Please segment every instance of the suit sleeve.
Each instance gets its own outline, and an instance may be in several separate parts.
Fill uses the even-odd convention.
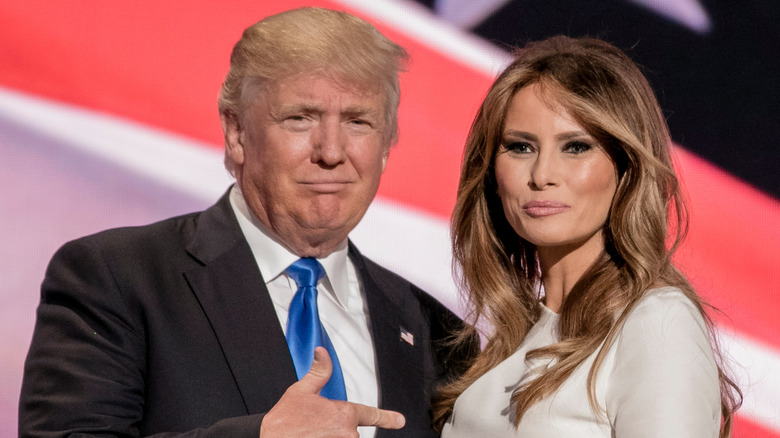
[[[646,298],[629,316],[617,342],[614,365],[607,389],[607,410],[617,438],[625,437],[644,438],[667,437],[717,437],[720,424],[720,400],[718,372],[710,345],[708,333],[702,317],[692,303],[678,291],[657,293]]]
[[[123,296],[99,248],[86,238],[64,245],[52,259],[42,286],[36,324],[30,349],[26,360],[19,409],[19,437],[99,436],[136,437],[140,435],[139,426],[144,415],[146,350],[143,311],[131,297]],[[217,436],[258,437],[262,414],[223,420],[209,427],[166,436]]]

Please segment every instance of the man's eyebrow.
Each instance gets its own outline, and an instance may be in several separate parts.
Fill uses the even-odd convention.
[[[352,105],[343,109],[340,113],[344,116],[376,116],[380,113],[377,109],[369,106],[359,105]]]
[[[287,104],[281,105],[273,112],[280,114],[288,114],[302,112],[321,112],[325,110],[321,105],[314,103],[296,103],[294,104]]]
[[[283,115],[299,113],[321,113],[327,111],[321,104],[315,103],[303,103],[298,103],[281,105],[272,111],[275,115]],[[341,110],[340,114],[347,117],[362,116],[377,116],[381,113],[379,110],[370,106],[360,105],[352,105]]]

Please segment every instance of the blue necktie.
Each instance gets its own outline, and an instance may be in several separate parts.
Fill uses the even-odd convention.
[[[297,376],[299,380],[311,369],[315,347],[320,346],[326,347],[333,365],[333,369],[331,377],[320,393],[321,396],[334,400],[346,400],[346,393],[341,368],[336,353],[326,332],[320,321],[317,304],[317,281],[325,275],[325,270],[315,258],[301,258],[284,271],[296,282],[298,289],[290,305],[287,326],[287,342],[295,367]]]

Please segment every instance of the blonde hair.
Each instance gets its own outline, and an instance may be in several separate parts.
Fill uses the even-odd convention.
[[[245,106],[253,96],[248,96],[250,85],[267,84],[302,73],[315,72],[366,90],[383,92],[385,97],[385,114],[388,130],[388,146],[398,139],[397,110],[400,99],[399,73],[405,69],[408,56],[406,51],[380,33],[374,26],[362,19],[344,12],[314,7],[304,7],[269,16],[246,29],[233,49],[230,62],[230,69],[222,86],[218,102],[220,113],[234,117],[241,114]],[[226,167],[232,172],[234,165],[226,153],[225,160]]]
[[[672,264],[670,258],[687,231],[687,216],[670,155],[670,137],[664,118],[651,87],[636,65],[618,48],[598,39],[556,36],[518,49],[515,61],[504,70],[491,87],[476,116],[467,139],[456,204],[452,219],[454,260],[461,268],[461,281],[472,321],[486,321],[494,330],[485,347],[460,379],[442,388],[434,408],[434,422],[440,428],[452,412],[454,401],[467,387],[514,352],[539,317],[538,296],[534,289],[540,277],[535,247],[519,238],[507,221],[497,191],[493,166],[508,108],[514,95],[523,87],[538,83],[605,148],[617,168],[619,180],[605,229],[605,251],[573,288],[561,308],[561,342],[529,352],[528,358],[543,356],[558,360],[532,383],[516,390],[512,397],[518,423],[529,407],[555,391],[587,357],[602,344],[609,346],[630,310],[654,285],[665,284],[678,287],[698,307],[712,334],[712,323],[704,311],[701,301],[682,274]],[[719,366],[723,420],[721,436],[730,436],[731,414],[738,408],[741,392]],[[589,375],[589,399],[594,412],[598,412],[594,391],[597,372],[608,348],[600,349]],[[460,334],[459,342],[466,342],[475,332],[473,325]],[[666,245],[668,234],[673,234],[670,247]],[[667,230],[671,214],[673,229]]]

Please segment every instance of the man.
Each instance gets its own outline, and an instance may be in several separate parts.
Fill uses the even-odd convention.
[[[238,183],[209,210],[141,227],[110,230],[68,243],[53,257],[43,284],[37,322],[26,364],[20,404],[20,436],[98,435],[103,436],[225,436],[238,437],[353,436],[357,428],[362,436],[433,436],[427,412],[435,384],[453,368],[456,353],[440,343],[458,328],[458,319],[421,290],[362,256],[346,238],[372,202],[397,132],[398,75],[407,54],[364,21],[348,14],[308,7],[271,16],[248,28],[234,48],[219,104],[226,145],[225,162]],[[301,355],[297,341],[301,322],[319,338]],[[308,281],[298,276],[298,268],[307,272]]]

